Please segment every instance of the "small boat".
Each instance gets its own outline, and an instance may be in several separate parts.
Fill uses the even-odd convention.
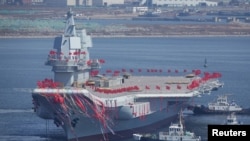
[[[185,108],[182,112],[184,116],[193,115],[193,110],[188,108],[189,107]]]
[[[208,103],[208,106],[200,105],[189,106],[189,108],[192,108],[194,114],[220,114],[231,113],[233,112],[239,114],[250,114],[250,109],[245,109],[240,106],[234,101],[232,100],[230,103],[228,100],[228,95],[221,95],[213,102]]]
[[[159,132],[159,134],[158,135],[154,134],[137,134],[139,133],[133,134],[133,139],[136,141],[201,141],[201,137],[200,136],[196,136],[194,132],[186,131],[184,129],[182,114],[182,112],[180,113],[179,122],[177,123],[171,123],[171,125],[169,127],[169,131],[167,132]]]
[[[225,124],[228,125],[238,125],[242,124],[242,123],[238,121],[236,114],[233,112],[231,113],[227,116]]]
[[[204,66],[205,68],[208,67],[207,63],[207,59],[205,57]]]
[[[224,83],[219,81],[215,79],[216,80],[211,80],[207,81],[207,83],[206,84],[202,84],[199,89],[199,92],[203,94],[209,94],[207,95],[211,94],[211,91],[217,91],[218,89],[223,87],[224,85]]]

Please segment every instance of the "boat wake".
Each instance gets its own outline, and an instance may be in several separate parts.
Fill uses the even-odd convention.
[[[46,141],[49,139],[47,138],[36,136],[16,136],[10,135],[12,136],[0,136],[0,140],[3,141]]]
[[[13,113],[30,113],[34,111],[31,109],[0,109],[0,114]]]
[[[13,88],[13,91],[21,92],[25,92],[29,93],[32,92],[33,89],[31,88]]]
[[[31,93],[33,89],[34,88],[0,88],[0,92],[4,93],[15,92],[20,92]]]

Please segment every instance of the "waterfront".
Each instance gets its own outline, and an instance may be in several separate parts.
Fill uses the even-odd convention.
[[[139,68],[144,69],[150,68],[180,70],[184,70],[199,69],[210,72],[217,71],[222,73],[222,81],[226,84],[223,88],[216,91],[209,95],[203,95],[202,97],[193,99],[195,103],[205,104],[214,99],[216,95],[228,93],[233,94],[231,98],[235,100],[244,107],[250,107],[249,102],[250,98],[249,93],[250,89],[249,87],[250,77],[248,69],[250,64],[250,50],[249,45],[250,41],[249,37],[182,37],[178,38],[174,37],[166,38],[93,38],[94,47],[90,49],[91,58],[102,58],[106,60],[102,70],[113,69],[131,68],[135,69]],[[0,86],[0,97],[0,140],[8,141],[33,140],[31,141],[45,140],[49,139],[53,141],[64,140],[64,135],[62,129],[56,127],[51,120],[48,122],[39,118],[33,113],[32,106],[32,100],[30,90],[36,87],[36,82],[45,78],[52,78],[53,74],[50,67],[44,65],[48,52],[52,49],[53,43],[53,38],[43,39],[13,39],[0,39],[0,59]],[[201,135],[204,140],[206,137],[207,124],[219,124],[223,120],[225,115],[219,115],[217,116],[189,116],[185,117],[185,123],[188,130],[195,131],[197,135]],[[250,124],[249,116],[240,116],[238,120],[242,120],[244,124]],[[203,69],[204,58],[208,59],[208,67]],[[174,72],[170,75],[181,75],[181,73],[176,74]]]
[[[244,9],[236,7],[221,7],[211,8],[199,8],[199,12],[188,16],[177,16],[182,8],[172,9],[166,8],[160,17],[139,17],[138,13],[133,13],[126,10],[122,9],[120,14],[114,14],[117,9],[97,9],[99,10],[91,9],[79,9],[81,8],[71,9],[74,11],[76,20],[75,20],[77,28],[83,28],[87,30],[90,35],[97,37],[157,37],[180,36],[232,36],[230,35],[239,36],[250,36],[249,19],[248,14],[243,14],[249,12],[248,8]],[[0,12],[0,16],[2,19],[0,23],[0,38],[10,38],[17,37],[21,38],[26,37],[53,37],[63,32],[65,15],[68,9],[64,8],[53,9],[49,8],[40,8],[38,7],[30,9],[26,7],[4,7]],[[219,15],[220,11],[226,11],[227,15]],[[235,15],[235,13],[239,14],[240,11],[241,15]]]

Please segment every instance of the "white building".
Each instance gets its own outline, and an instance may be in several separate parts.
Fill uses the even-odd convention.
[[[92,0],[93,6],[105,6],[116,5],[120,5],[124,4],[124,1],[126,0]]]
[[[137,13],[142,14],[148,11],[148,7],[133,7],[132,12],[133,13]]]
[[[85,6],[106,6],[124,4],[124,1],[126,0],[46,0],[46,4],[52,6],[50,5],[55,6],[82,6],[80,5]]]
[[[202,4],[206,4],[206,6],[217,6],[218,4],[218,2],[214,2],[205,0],[152,0],[152,4],[154,5],[161,6],[178,7],[189,6],[198,6]],[[146,0],[142,0],[144,1]]]
[[[92,1],[94,0],[67,0],[67,6],[77,6],[81,5],[86,6],[92,6]]]

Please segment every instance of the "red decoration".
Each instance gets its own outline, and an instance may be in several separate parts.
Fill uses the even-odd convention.
[[[88,66],[90,66],[92,62],[92,60],[88,60],[87,63]]]
[[[55,55],[56,53],[56,51],[52,50],[48,53],[51,55]]]
[[[169,90],[170,90],[170,86],[166,86],[166,89]]]
[[[103,59],[99,59],[99,61],[101,64],[105,63],[105,60]]]
[[[160,85],[159,87],[157,84],[156,89],[160,90]]]
[[[54,97],[54,103],[57,104],[63,104],[64,103],[64,99],[61,95],[57,94],[55,94]]]
[[[60,85],[59,84],[58,82],[54,82],[52,79],[48,79],[46,78],[42,81],[38,81],[37,84],[38,88],[56,88]]]

